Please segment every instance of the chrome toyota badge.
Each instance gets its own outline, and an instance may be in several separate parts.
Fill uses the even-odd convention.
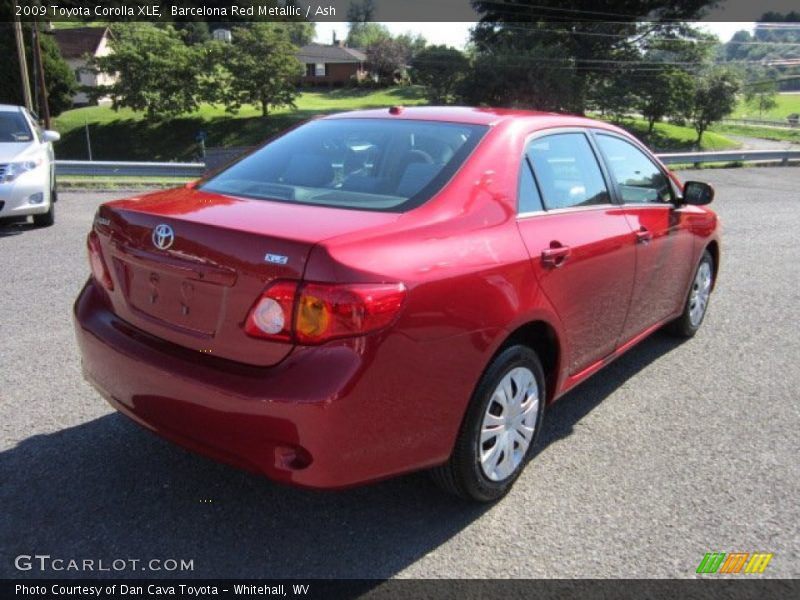
[[[168,249],[174,243],[174,231],[168,224],[159,224],[154,229],[152,235],[152,241],[154,246],[162,250]]]

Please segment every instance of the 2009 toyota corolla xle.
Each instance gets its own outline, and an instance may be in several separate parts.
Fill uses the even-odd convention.
[[[640,142],[614,126],[579,117],[490,109],[397,108],[330,115],[291,130],[222,171],[187,187],[106,203],[99,208],[87,241],[92,274],[75,304],[76,328],[86,378],[121,412],[164,437],[196,451],[282,481],[315,488],[340,488],[428,467],[444,489],[481,502],[497,499],[509,489],[531,456],[546,406],[663,325],[682,336],[692,336],[702,323],[719,266],[718,217],[705,207],[714,191],[702,182],[679,183]]]

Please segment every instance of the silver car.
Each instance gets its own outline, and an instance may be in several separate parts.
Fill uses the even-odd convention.
[[[53,142],[61,138],[56,131],[42,130],[30,114],[24,107],[0,104],[0,219],[32,216],[36,226],[48,226],[54,223],[54,203],[56,199]]]

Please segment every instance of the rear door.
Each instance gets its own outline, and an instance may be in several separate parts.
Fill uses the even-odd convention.
[[[620,340],[623,343],[675,312],[682,302],[692,267],[693,237],[687,225],[684,212],[674,206],[674,191],[668,174],[641,149],[632,142],[612,133],[596,130],[594,135],[623,205],[624,213],[634,232],[637,259],[636,276],[630,309]]]
[[[609,189],[587,132],[579,128],[538,134],[529,141],[521,166],[518,226],[529,253],[534,273],[542,289],[555,308],[565,328],[569,374],[575,374],[613,352],[624,323],[633,286],[635,267],[635,247],[630,241],[632,233],[622,209],[613,203]]]

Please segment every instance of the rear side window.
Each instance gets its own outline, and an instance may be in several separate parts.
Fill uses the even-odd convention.
[[[666,203],[672,201],[672,190],[668,179],[654,162],[639,149],[629,142],[613,136],[598,134],[596,137],[601,150],[605,156],[607,164],[618,186],[623,202],[628,203]]]
[[[527,159],[523,159],[520,169],[520,179],[518,195],[518,213],[521,214],[543,210],[543,204],[532,173],[530,164]]]
[[[533,140],[528,147],[527,154],[533,166],[541,191],[545,208],[552,209],[586,206],[610,203],[610,196],[596,157],[584,133],[564,133],[546,136]]]
[[[440,190],[462,164],[487,131],[487,126],[425,121],[378,119],[330,119],[310,122],[283,135],[205,182],[200,188],[210,192],[254,198],[337,207],[400,212],[419,206]]]

